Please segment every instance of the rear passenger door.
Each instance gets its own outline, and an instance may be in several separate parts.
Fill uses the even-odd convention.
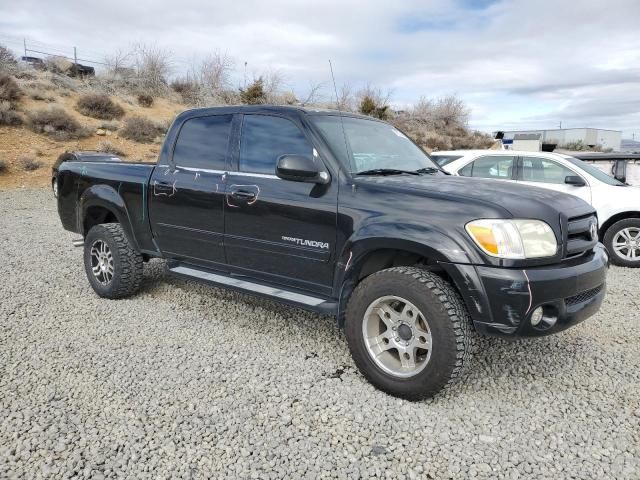
[[[189,262],[213,266],[225,263],[223,240],[224,229],[225,181],[233,115],[204,116],[187,119],[180,128],[173,150],[173,165],[159,165],[155,170],[150,182],[149,203],[149,214],[155,241],[165,256]]]
[[[225,247],[228,264],[234,271],[272,283],[287,285],[322,294],[330,294],[333,276],[333,261],[335,249],[338,182],[322,185],[284,180],[275,175],[277,160],[281,155],[296,154],[313,157],[316,162],[321,162],[311,142],[299,124],[292,119],[273,115],[257,114],[244,114],[242,122],[241,139],[234,171],[229,172],[226,186]]]

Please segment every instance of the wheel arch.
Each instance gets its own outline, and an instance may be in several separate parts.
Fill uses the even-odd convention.
[[[134,235],[128,213],[126,204],[120,194],[112,187],[108,185],[94,185],[86,190],[82,195],[80,201],[78,224],[79,230],[84,238],[93,226],[103,223],[117,223],[121,225],[127,237],[137,251],[139,249],[138,244]]]
[[[341,328],[344,324],[344,314],[349,299],[356,285],[365,278],[378,271],[397,266],[419,266],[435,273],[451,283],[456,290],[462,294],[462,287],[459,283],[459,276],[454,274],[451,264],[451,259],[439,249],[427,244],[405,239],[375,238],[366,238],[351,243],[343,253],[341,261],[337,262],[336,283],[335,287],[339,294],[337,321]],[[455,244],[448,238],[446,244],[439,244],[448,248]],[[465,263],[470,263],[468,258],[465,254]]]
[[[602,224],[599,231],[599,235],[600,241],[603,241],[607,231],[610,227],[619,221],[631,218],[636,218],[640,219],[640,211],[624,211],[611,216]]]

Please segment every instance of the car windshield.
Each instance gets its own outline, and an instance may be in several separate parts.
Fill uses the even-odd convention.
[[[312,118],[313,123],[319,128],[332,150],[352,173],[360,173],[374,171],[406,172],[427,171],[439,171],[437,165],[430,159],[428,155],[401,132],[389,124],[377,121],[338,115],[319,115]],[[344,124],[344,134],[342,127]]]
[[[432,160],[434,160],[438,165],[443,166],[444,166],[460,158],[462,158],[462,155],[441,155],[436,153],[432,153],[431,156]]]
[[[572,164],[586,172],[600,181],[610,185],[620,186],[624,186],[625,184],[608,175],[603,171],[591,164],[585,162],[579,159],[567,155],[563,157]]]

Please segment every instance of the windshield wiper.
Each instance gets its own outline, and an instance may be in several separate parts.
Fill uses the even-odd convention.
[[[433,174],[431,173],[443,172],[444,174],[444,171],[438,168],[434,167],[425,167],[417,170],[415,172],[421,174],[419,173]]]
[[[400,169],[382,168],[376,168],[378,169],[373,169],[361,171],[356,173],[356,175],[382,175],[380,176],[389,175],[399,175],[403,174],[418,175],[422,174],[418,171],[404,170]]]

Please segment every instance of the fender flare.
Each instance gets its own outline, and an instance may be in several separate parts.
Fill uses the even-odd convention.
[[[128,210],[123,198],[113,187],[103,184],[98,184],[87,188],[80,197],[78,212],[78,226],[84,237],[88,233],[84,231],[84,221],[86,218],[88,210],[93,207],[102,207],[112,212],[122,227],[127,237],[132,243],[134,248],[139,251],[138,243],[134,235]]]
[[[338,293],[339,302],[337,319],[340,326],[347,301],[357,281],[364,262],[371,253],[382,250],[398,250],[428,258],[442,265],[445,270],[449,273],[452,264],[474,264],[480,260],[474,250],[467,248],[462,239],[458,241],[447,234],[429,226],[423,225],[402,225],[384,222],[373,225],[358,232],[346,242],[336,262],[336,268],[334,276],[334,291]],[[397,234],[397,236],[389,236],[390,232]]]

